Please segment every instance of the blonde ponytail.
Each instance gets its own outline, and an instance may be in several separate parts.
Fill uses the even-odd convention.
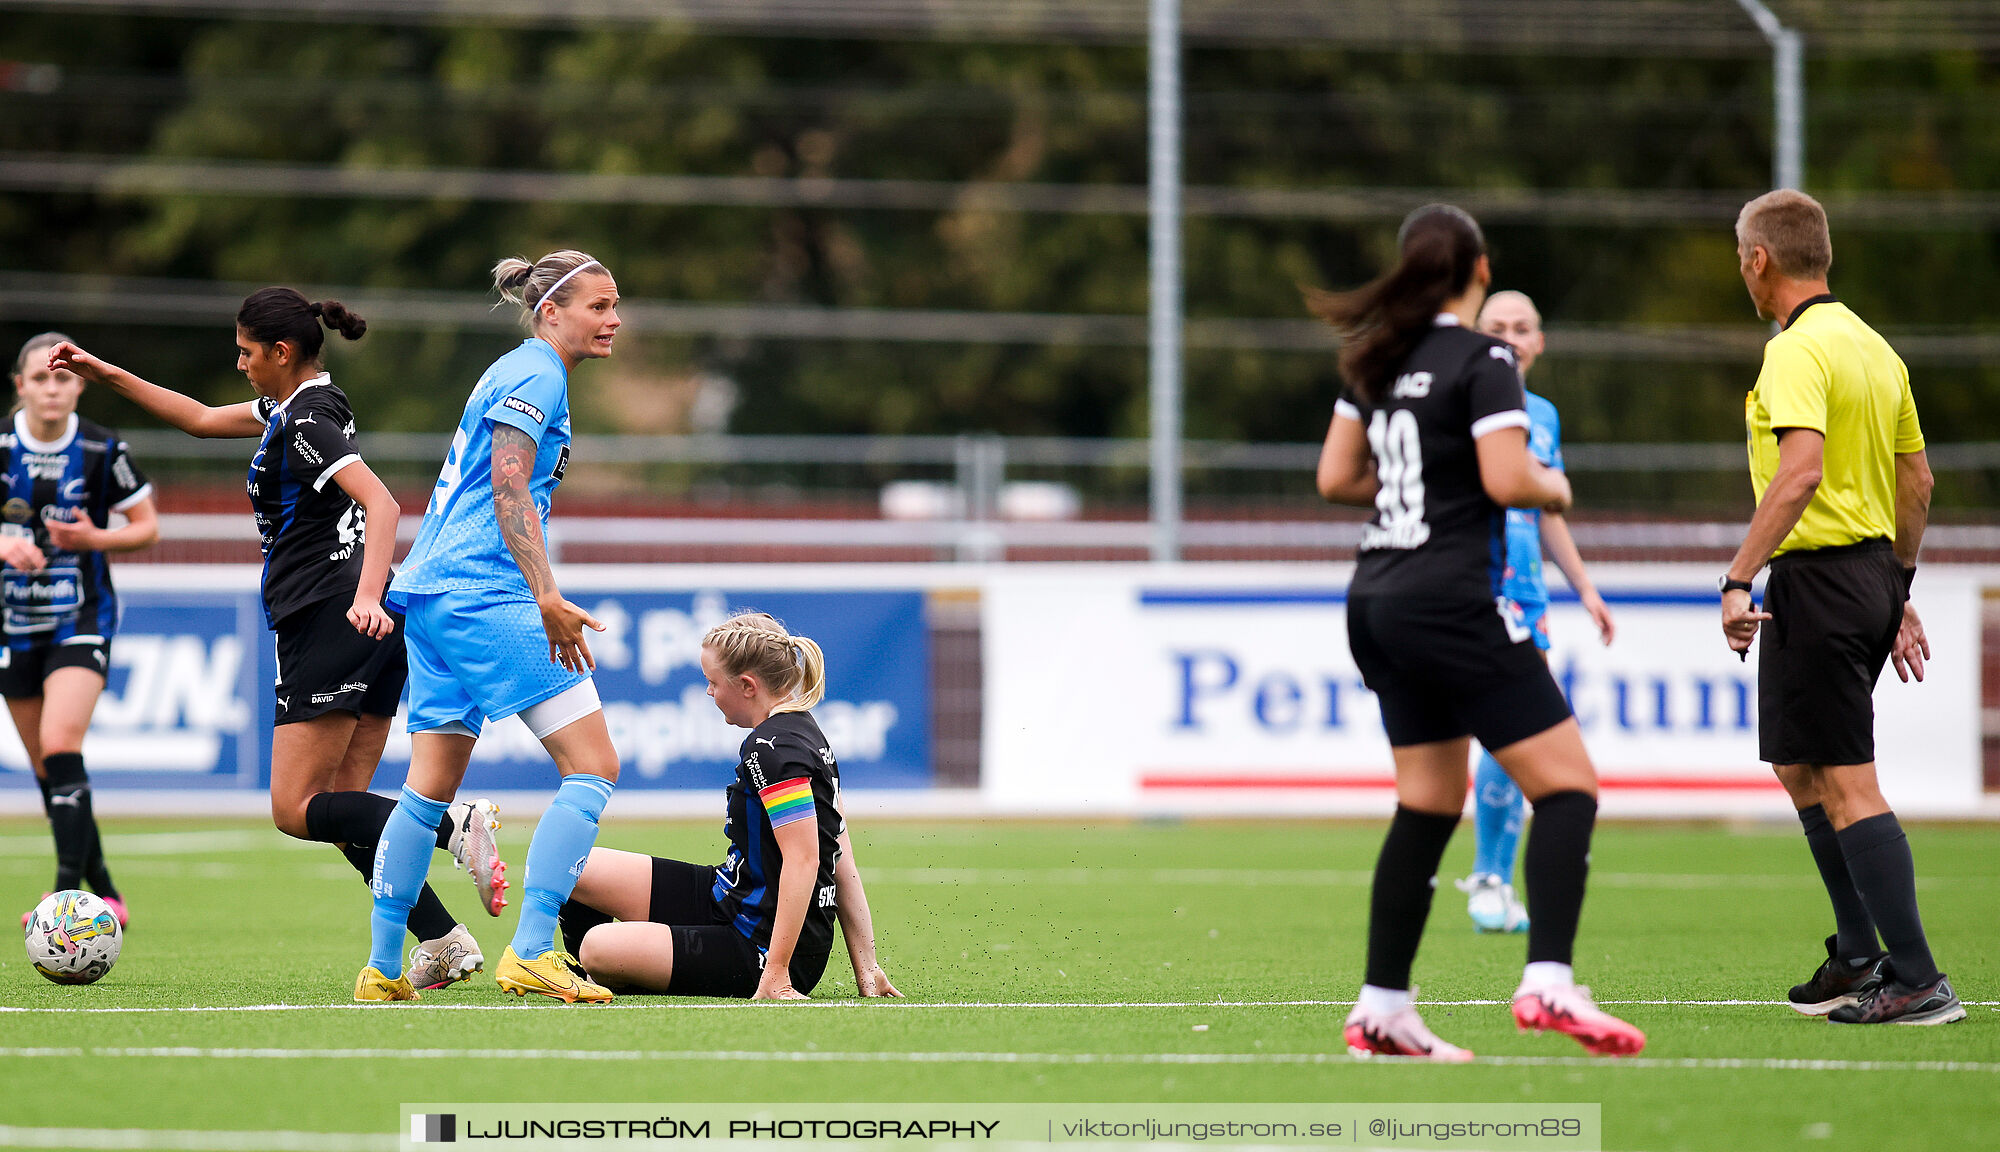
[[[742,612],[713,627],[704,637],[701,645],[714,651],[720,668],[730,677],[752,674],[779,699],[772,712],[807,712],[824,700],[826,688],[825,660],[821,647],[809,637],[789,633],[781,622],[764,612]]]

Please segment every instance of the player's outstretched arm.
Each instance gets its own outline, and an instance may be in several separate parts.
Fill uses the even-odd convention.
[[[551,661],[574,672],[594,671],[594,660],[584,635],[585,628],[603,631],[605,627],[580,607],[563,598],[556,586],[547,556],[541,521],[530,490],[538,444],[527,432],[508,424],[496,423],[493,428],[491,469],[495,517],[502,536],[539,608],[549,644]]]
[[[892,984],[881,967],[877,956],[871,914],[848,833],[844,830],[839,837],[840,856],[835,866],[836,912],[854,971],[858,994],[864,998],[877,997],[901,998],[903,994]]]
[[[50,349],[50,368],[70,371],[89,381],[104,384],[164,422],[199,438],[247,438],[261,436],[264,430],[250,402],[217,407],[208,406],[188,396],[151,383],[90,354],[72,343],[62,342]]]
[[[778,878],[778,897],[763,974],[752,999],[803,1000],[809,998],[792,987],[789,969],[813,895],[819,867],[819,831],[817,819],[800,819],[778,826],[772,831],[780,852],[780,874]]]
[[[1592,582],[1563,515],[1545,512],[1540,519],[1540,537],[1544,548],[1572,587],[1599,630],[1602,644],[1609,646],[1614,639],[1615,625],[1610,610]]]

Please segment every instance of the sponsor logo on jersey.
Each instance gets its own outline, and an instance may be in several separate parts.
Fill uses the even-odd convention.
[[[743,761],[743,766],[750,774],[754,787],[760,790],[767,786],[767,781],[761,766],[758,753],[753,752]]]
[[[1511,347],[1506,345],[1496,345],[1489,348],[1489,356],[1513,366],[1516,362],[1515,355]]]
[[[324,460],[320,453],[308,442],[302,433],[295,433],[293,440],[293,449],[308,465],[317,466],[324,464]]]
[[[570,447],[566,443],[560,450],[558,459],[552,471],[552,479],[559,484],[565,476],[570,457]]]
[[[71,503],[80,502],[83,498],[84,481],[82,477],[75,477],[65,482],[62,486],[59,497],[62,501]]]
[[[763,744],[769,747],[775,752],[775,738],[753,738],[753,743]]]
[[[516,396],[509,396],[503,402],[503,406],[520,412],[528,416],[539,424],[546,422],[545,414],[540,409]]]
[[[817,750],[817,753],[826,767],[830,768],[834,766],[835,760],[834,756],[831,754],[830,747],[822,747]]]
[[[140,486],[136,473],[128,459],[121,454],[113,460],[113,473],[115,481],[123,488],[129,490],[135,490]]]
[[[1392,388],[1392,398],[1422,398],[1428,396],[1433,383],[1433,376],[1430,372],[1421,371],[1400,375]]]
[[[68,469],[68,453],[58,453],[50,454],[29,452],[24,454],[24,463],[31,479],[40,480],[56,480],[61,478]]]
[[[7,500],[4,505],[0,505],[0,517],[4,517],[7,522],[15,524],[27,524],[32,518],[32,508],[26,500],[16,497]]]

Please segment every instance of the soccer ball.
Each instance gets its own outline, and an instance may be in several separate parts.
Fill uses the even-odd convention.
[[[67,890],[46,896],[30,915],[25,937],[26,954],[36,970],[54,983],[74,985],[91,984],[108,973],[120,955],[123,934],[115,914],[99,897],[83,891]]]

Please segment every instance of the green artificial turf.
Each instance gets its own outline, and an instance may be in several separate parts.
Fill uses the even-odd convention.
[[[35,1127],[395,1133],[403,1102],[939,1101],[1600,1103],[1608,1150],[2000,1147],[2000,1014],[1988,1002],[2000,1000],[2000,830],[1983,824],[1912,829],[1931,943],[1972,1014],[1941,1028],[1839,1028],[1772,1003],[1815,967],[1831,919],[1802,839],[1792,827],[1616,824],[1600,828],[1577,960],[1579,979],[1651,1039],[1640,1061],[1587,1060],[1567,1037],[1517,1035],[1505,1004],[1443,1006],[1437,1001],[1506,1000],[1519,976],[1524,938],[1477,936],[1444,882],[1415,973],[1433,1030],[1489,1059],[1457,1067],[1347,1059],[1339,1034],[1345,1006],[1284,1003],[1352,1000],[1363,962],[1368,874],[1383,831],[1380,822],[879,822],[853,830],[887,970],[907,1001],[860,1003],[838,952],[812,1006],[627,998],[606,1009],[515,1002],[483,976],[414,1005],[351,1007],[349,989],[368,948],[365,885],[330,847],[293,843],[261,823],[108,821],[106,851],[135,917],[116,969],[97,986],[67,989],[42,980],[14,947],[0,953],[0,1007],[38,1009],[327,1005],[298,1011],[0,1012],[1,1135]],[[38,821],[0,821],[0,893],[24,910],[47,884],[46,830]],[[705,862],[720,858],[719,823],[608,823],[599,843]],[[439,854],[431,879],[496,961],[514,922],[478,916],[470,884]],[[1469,866],[1469,827],[1446,856],[1445,881]],[[508,824],[502,854],[519,862],[531,828]],[[507,1011],[430,1011],[431,1005],[509,1006]]]

